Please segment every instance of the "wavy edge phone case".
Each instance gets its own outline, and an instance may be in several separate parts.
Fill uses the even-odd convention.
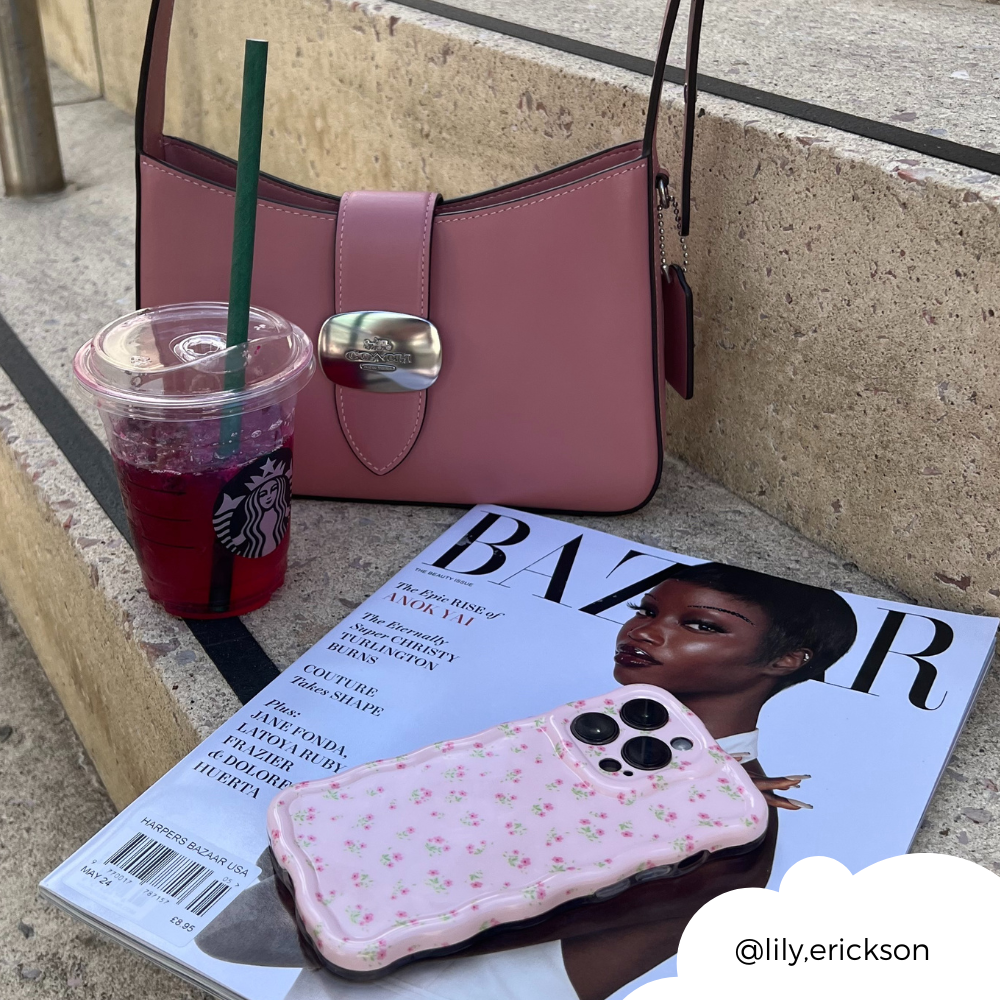
[[[568,904],[608,899],[638,882],[684,874],[712,855],[745,852],[760,842],[767,828],[767,804],[742,767],[721,749],[697,717],[666,691],[647,685],[631,685],[604,695],[558,707],[552,712],[501,725],[461,739],[436,743],[401,757],[361,765],[336,778],[295,784],[278,794],[268,808],[268,831],[277,874],[294,895],[297,922],[326,968],[349,979],[374,979],[411,960],[457,952],[495,930],[536,923]]]

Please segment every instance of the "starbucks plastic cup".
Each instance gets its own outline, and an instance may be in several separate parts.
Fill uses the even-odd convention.
[[[150,596],[172,614],[196,619],[241,615],[264,605],[284,580],[287,558],[295,402],[315,367],[311,342],[302,330],[270,311],[251,308],[247,344],[226,349],[227,303],[195,302],[140,310],[112,322],[78,351],[73,373],[96,400],[105,427],[143,579]]]

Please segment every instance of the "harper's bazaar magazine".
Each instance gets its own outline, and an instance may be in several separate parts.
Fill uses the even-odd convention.
[[[824,590],[653,548],[554,519],[489,505],[474,508],[41,883],[47,898],[215,995],[250,1000],[357,1000],[405,997],[453,1000],[572,1000],[622,996],[641,982],[674,974],[673,956],[686,922],[704,901],[731,888],[776,885],[792,863],[814,854],[834,857],[853,871],[908,850],[991,658],[998,621]],[[470,818],[457,783],[470,770],[441,770],[456,787],[414,788],[440,832],[408,840],[378,809],[351,819],[351,830],[317,821],[302,838],[309,868],[343,873],[344,895],[327,894],[331,922],[362,941],[370,924],[373,944],[365,954],[375,972],[394,929],[428,915],[447,923],[496,872],[476,863],[478,851],[508,859],[514,886],[524,884],[525,916],[544,913],[586,845],[605,844],[609,872],[656,826],[683,857],[686,845],[708,843],[700,826],[721,825],[712,797],[722,789],[681,780],[691,740],[659,741],[655,722],[627,722],[620,686],[641,684],[669,692],[703,724],[719,761],[746,769],[746,817],[767,796],[743,853],[692,854],[692,864],[650,881],[608,876],[615,887],[527,926],[481,936],[463,953],[411,962],[371,981],[351,981],[329,970],[296,926],[294,902],[271,862],[266,815],[270,801],[290,784],[323,779],[332,789],[350,769],[440,742],[451,754],[460,737],[560,710],[569,723],[575,702],[607,695],[607,719],[574,732],[586,753],[578,807],[518,795],[519,769],[495,793],[496,804]],[[636,774],[663,793],[596,797],[595,789]],[[776,797],[813,808],[775,808]],[[552,768],[552,753],[531,759]]]

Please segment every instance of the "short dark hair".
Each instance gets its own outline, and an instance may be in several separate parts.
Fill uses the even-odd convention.
[[[679,564],[667,579],[695,584],[727,594],[758,606],[768,615],[770,626],[762,640],[759,651],[761,663],[769,663],[798,649],[809,649],[812,657],[797,670],[779,679],[770,695],[808,679],[822,680],[827,669],[851,649],[857,634],[857,620],[849,604],[834,591],[788,580],[726,564],[711,562],[691,566]]]

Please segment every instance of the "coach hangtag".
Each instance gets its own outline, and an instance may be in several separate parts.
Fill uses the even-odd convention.
[[[694,383],[694,341],[692,293],[682,268],[677,265],[670,265],[665,271],[661,269],[661,279],[664,321],[664,361],[666,381],[685,399],[693,397]]]

